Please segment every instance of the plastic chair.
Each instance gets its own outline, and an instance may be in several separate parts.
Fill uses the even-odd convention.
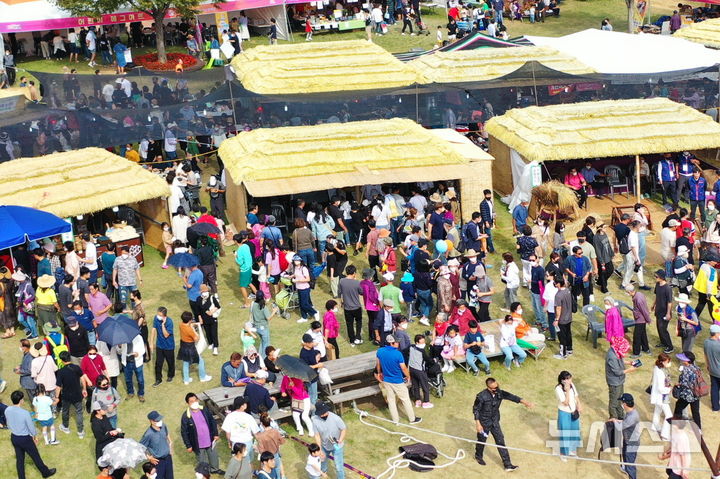
[[[275,226],[278,228],[286,235],[289,233],[288,230],[287,216],[286,215],[284,206],[273,202],[270,206],[271,210],[271,214],[275,217],[276,221]]]
[[[632,306],[622,301],[616,301],[618,307],[621,313],[622,318],[623,322],[623,326],[626,330],[629,328],[634,327],[635,323],[633,312],[634,311]],[[623,312],[623,308],[629,311],[630,317],[628,318],[624,316]]]
[[[609,165],[604,169],[604,173],[607,177],[608,185],[610,189],[611,198],[614,199],[615,189],[620,188],[624,188],[626,196],[629,197],[629,186],[627,176],[623,174],[622,169],[615,165]]]
[[[597,349],[598,338],[601,337],[605,330],[604,322],[599,322],[597,318],[600,314],[604,319],[604,311],[599,307],[590,303],[582,308],[582,312],[585,316],[588,322],[586,334],[586,341],[592,332],[593,349]]]

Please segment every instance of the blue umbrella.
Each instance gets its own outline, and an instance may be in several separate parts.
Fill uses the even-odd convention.
[[[136,322],[126,314],[117,314],[119,315],[109,317],[98,326],[96,331],[98,340],[105,342],[110,347],[118,345],[131,343],[134,338],[140,334],[139,328]]]
[[[0,207],[0,242],[0,249],[10,248],[23,244],[28,240],[36,240],[72,231],[71,225],[64,220],[50,213],[22,206],[6,205]]]
[[[198,257],[193,254],[189,253],[179,253],[170,257],[168,261],[169,265],[179,268],[188,268],[194,266],[199,265],[199,261]]]

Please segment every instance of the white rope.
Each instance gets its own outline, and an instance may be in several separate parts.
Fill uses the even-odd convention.
[[[368,422],[365,418],[370,418],[419,431],[473,444],[481,444],[486,446],[531,454],[559,458],[560,456],[551,452],[541,451],[510,446],[502,446],[492,443],[452,435],[432,430],[422,428],[409,424],[397,423],[386,418],[373,415],[360,409],[354,404],[354,410],[363,424],[381,429],[389,434],[400,435],[403,443],[403,438],[407,437],[411,440],[418,441],[405,433],[390,431],[380,426]],[[574,456],[562,456],[572,460],[614,465],[619,467],[628,465],[632,466],[666,470],[668,466],[664,465],[636,463],[629,463],[625,462]],[[682,468],[688,471],[712,472],[709,468]],[[437,452],[449,459],[455,459],[453,463],[465,457],[464,451],[458,450],[464,454],[460,458],[456,453],[456,459]],[[387,471],[376,477],[379,479],[389,471]],[[388,479],[393,478],[392,474]],[[445,465],[438,467],[447,467]]]
[[[398,469],[408,468],[411,464],[422,468],[431,469],[442,469],[453,465],[466,457],[465,451],[461,449],[456,450],[455,456],[447,455],[436,449],[437,453],[450,462],[440,465],[431,465],[421,464],[411,460],[402,458],[403,453],[387,458],[386,463],[389,467],[384,471],[375,477],[378,479],[392,479],[395,475]],[[368,422],[364,417],[373,417],[360,410],[354,405],[355,411],[359,416],[359,420],[365,425],[379,429],[389,435],[396,435],[400,436],[399,441],[402,443],[417,442],[421,441],[405,433],[390,430],[378,425]]]

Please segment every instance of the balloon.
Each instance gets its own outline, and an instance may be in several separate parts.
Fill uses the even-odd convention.
[[[444,253],[448,250],[448,246],[446,241],[444,240],[437,240],[435,246],[435,250],[440,253]]]
[[[451,250],[454,248],[454,244],[452,240],[450,239],[446,239],[445,241],[447,246],[447,250]]]

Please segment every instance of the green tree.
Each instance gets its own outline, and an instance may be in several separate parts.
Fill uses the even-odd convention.
[[[74,15],[83,16],[98,17],[102,14],[113,13],[123,9],[129,9],[146,13],[152,17],[155,24],[156,41],[159,62],[167,62],[167,57],[165,47],[163,21],[169,9],[174,8],[182,17],[193,17],[197,12],[196,8],[202,0],[175,0],[171,1],[163,0],[51,0],[58,6],[70,12]],[[218,4],[225,0],[218,0]]]

